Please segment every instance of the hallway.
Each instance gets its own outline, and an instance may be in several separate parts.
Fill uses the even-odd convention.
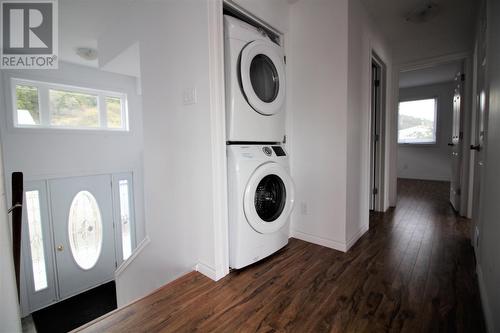
[[[398,185],[399,198],[397,208],[386,213],[372,216],[370,231],[346,254],[316,245],[293,239],[285,249],[268,259],[241,271],[234,272],[216,283],[195,271],[165,286],[147,297],[103,317],[83,327],[84,332],[119,331],[170,331],[174,332],[197,331],[253,332],[257,331],[332,332],[485,332],[474,265],[473,251],[469,239],[470,221],[456,217],[448,202],[449,183],[400,179]]]

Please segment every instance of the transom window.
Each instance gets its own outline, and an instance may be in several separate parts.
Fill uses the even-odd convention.
[[[437,98],[431,98],[429,99],[420,99],[416,100],[402,101],[399,104],[398,119],[398,143],[403,144],[436,144],[437,112]]]
[[[129,131],[126,94],[50,83],[17,79],[12,79],[12,83],[14,115],[14,127],[24,128],[84,129]]]

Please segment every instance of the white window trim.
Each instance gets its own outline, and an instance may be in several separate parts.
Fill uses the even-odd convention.
[[[439,100],[438,96],[429,96],[427,97],[423,97],[403,99],[399,100],[398,104],[397,117],[397,122],[398,126],[397,131],[397,141],[398,145],[405,146],[423,146],[421,147],[430,146],[434,146],[438,145],[439,127],[439,115],[438,117],[439,109]],[[436,102],[434,108],[435,110],[434,114],[435,134],[435,140],[432,142],[421,142],[423,143],[415,142],[399,142],[399,104],[405,102],[418,101],[425,100],[429,100],[432,99]]]
[[[70,85],[53,83],[15,78],[11,78],[11,90],[12,112],[13,127],[17,129],[40,129],[61,130],[94,131],[126,132],[130,131],[128,112],[127,94],[123,93],[104,90],[81,87]],[[50,117],[49,94],[50,89],[93,95],[97,97],[97,106],[99,118],[99,127],[64,126],[54,126],[50,125]],[[38,88],[38,98],[40,118],[40,125],[21,125],[17,123],[17,106],[16,85],[28,85]],[[121,110],[122,128],[107,128],[107,113],[105,99],[107,97],[113,97],[121,99]]]

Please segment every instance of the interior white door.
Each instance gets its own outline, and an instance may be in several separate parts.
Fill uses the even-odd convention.
[[[456,211],[460,211],[461,181],[462,151],[461,128],[461,113],[463,102],[463,77],[460,73],[455,79],[456,83],[453,100],[453,117],[452,136],[450,145],[452,146],[451,157],[451,172],[450,195],[450,202]]]
[[[54,237],[59,289],[61,299],[77,294],[83,291],[113,279],[116,266],[113,225],[111,179],[110,175],[98,175],[100,176],[79,177],[51,180],[49,184],[52,206]]]
[[[478,42],[476,46],[476,62],[475,66],[477,75],[476,80],[476,91],[474,91],[476,107],[476,114],[473,131],[473,139],[471,147],[473,154],[474,168],[473,185],[472,218],[474,225],[472,237],[474,246],[477,247],[479,239],[479,226],[481,207],[481,192],[485,162],[485,151],[487,143],[488,118],[489,108],[488,102],[489,98],[487,94],[488,90],[486,84],[487,49],[486,39],[487,23],[486,10],[481,10],[482,15],[480,21],[480,25],[481,29]]]

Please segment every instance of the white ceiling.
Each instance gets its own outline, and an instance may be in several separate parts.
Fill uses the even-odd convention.
[[[410,12],[421,5],[430,2],[427,0],[362,0],[384,34],[388,37],[390,42],[397,42],[421,36],[428,38],[433,38],[428,34],[437,32],[444,33],[459,30],[459,31],[466,30],[475,20],[475,14],[479,1],[473,0],[431,0],[438,5],[441,9],[437,17],[430,21],[425,23],[418,24],[406,21],[405,16]]]
[[[452,48],[458,49],[463,47],[472,43],[477,9],[480,1],[474,0],[431,0],[440,7],[440,12],[435,18],[427,22],[421,23],[414,23],[405,21],[405,16],[417,8],[427,4],[430,0],[361,0],[374,20],[376,24],[391,44],[396,53],[403,47],[414,46],[418,44],[422,47],[431,46],[436,47],[445,44]],[[446,50],[440,48],[440,52],[445,52]]]
[[[76,54],[76,49],[80,47],[86,47],[96,49],[99,57],[98,40],[120,18],[119,11],[134,0],[65,0],[59,2],[59,33],[60,37],[59,52],[60,59],[64,61],[97,68],[99,67],[99,59],[94,60],[85,60]],[[138,76],[135,63],[133,64],[129,53],[128,56],[124,56],[119,59],[120,64],[109,65],[105,70],[122,73],[129,75]],[[133,71],[122,69],[133,67]]]
[[[399,88],[405,88],[426,85],[448,82],[452,81],[458,72],[460,72],[462,67],[461,62],[457,61],[443,64],[427,68],[409,71],[401,72],[399,78]]]

